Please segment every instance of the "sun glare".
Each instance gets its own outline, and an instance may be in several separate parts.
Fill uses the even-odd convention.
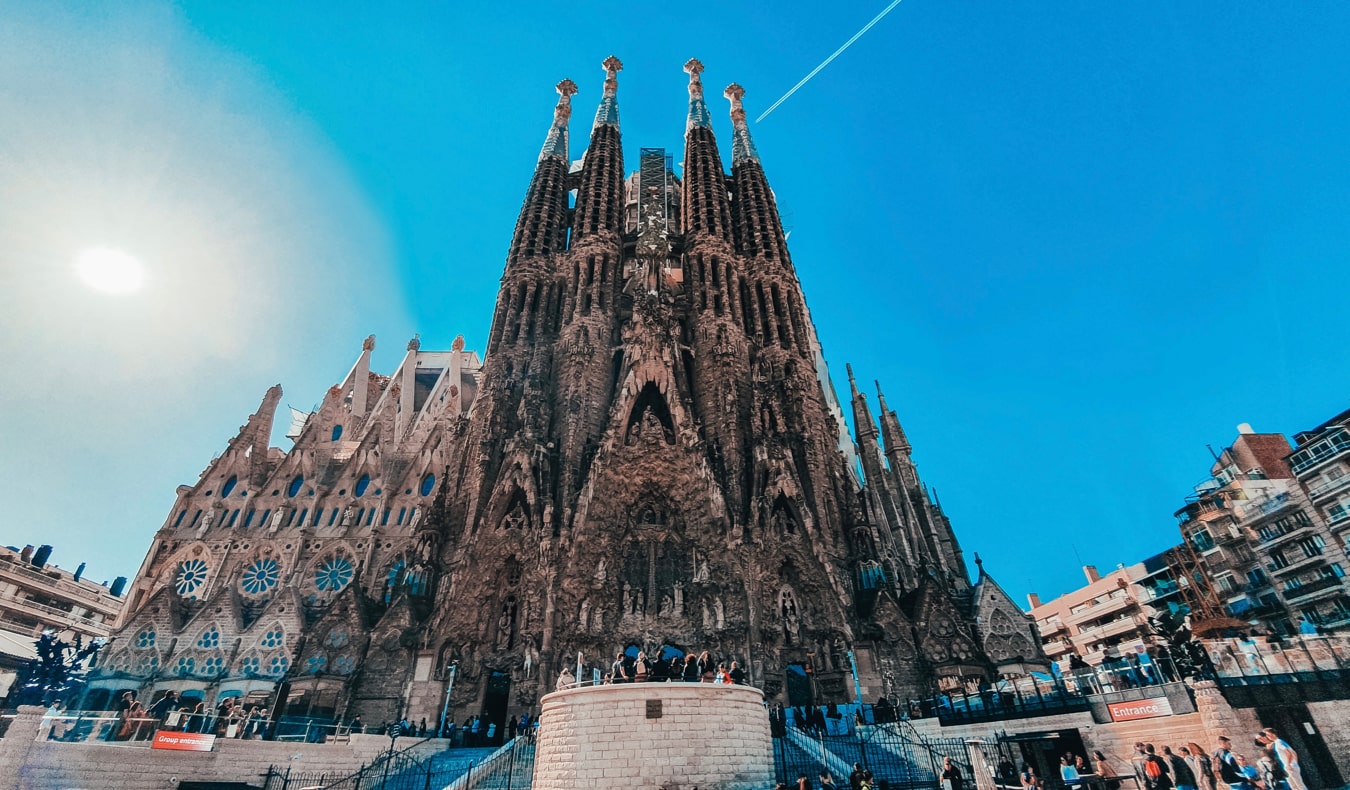
[[[78,275],[85,284],[95,289],[110,293],[129,293],[137,291],[142,287],[145,279],[144,267],[138,259],[122,251],[106,248],[92,248],[83,251],[77,256],[76,267]]]

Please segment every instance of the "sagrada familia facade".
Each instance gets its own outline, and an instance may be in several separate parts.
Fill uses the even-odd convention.
[[[1033,624],[981,568],[973,585],[951,524],[919,478],[901,425],[878,391],[880,426],[849,371],[856,438],[849,436],[789,252],[775,201],[748,129],[740,86],[727,87],[733,131],[731,176],[725,174],[696,59],[687,63],[689,102],[682,173],[677,177],[663,149],[642,149],[637,171],[625,173],[617,97],[619,61],[612,56],[585,154],[571,162],[568,130],[575,84],[565,79],[511,242],[484,359],[456,340],[449,352],[423,352],[415,338],[393,376],[370,371],[371,337],[350,372],[297,427],[289,452],[268,445],[281,388],[276,387],[194,485],[182,487],[133,584],[118,636],[99,662],[94,694],[175,689],[210,703],[222,695],[266,700],[276,715],[391,721],[401,716],[437,721],[448,691],[451,716],[478,714],[497,721],[535,707],[566,665],[608,666],[617,651],[702,652],[741,663],[767,698],[789,704],[909,699],[1047,667]]]

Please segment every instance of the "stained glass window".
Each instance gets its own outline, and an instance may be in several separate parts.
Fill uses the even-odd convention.
[[[207,576],[208,568],[207,564],[202,559],[190,559],[180,563],[175,576],[174,585],[176,592],[182,597],[194,597],[203,584]]]
[[[336,593],[345,588],[351,581],[354,575],[354,569],[350,559],[344,556],[339,555],[328,558],[315,570],[315,585],[320,591]]]
[[[341,655],[334,660],[334,671],[340,675],[348,675],[355,671],[355,661],[351,656]]]
[[[324,642],[325,647],[340,648],[346,646],[349,642],[349,634],[346,628],[338,627],[329,632]]]
[[[253,562],[245,569],[240,584],[244,592],[253,595],[259,595],[267,592],[277,585],[280,574],[279,565],[275,559],[269,558],[263,558]]]
[[[284,642],[284,632],[279,628],[275,628],[266,632],[260,641],[261,645],[266,648],[280,647]]]
[[[136,647],[142,649],[154,647],[156,643],[156,632],[152,629],[147,629],[137,634],[136,641]]]
[[[237,477],[232,476],[223,484],[221,491],[221,497],[223,498],[228,497],[230,493],[234,490],[237,484]]]
[[[279,655],[272,657],[269,661],[267,670],[269,675],[278,676],[285,674],[289,666],[289,659],[285,656]]]
[[[426,496],[430,494],[435,484],[435,474],[426,474],[421,483],[420,492],[422,496]]]
[[[287,497],[295,497],[300,491],[304,482],[303,476],[297,475],[292,480],[287,490]]]
[[[208,649],[218,647],[220,640],[220,632],[214,626],[202,633],[197,641],[197,646],[203,648]]]
[[[240,668],[241,672],[246,675],[256,675],[261,674],[260,659],[256,656],[250,656],[245,658],[241,661]]]
[[[354,488],[354,494],[358,497],[362,497],[368,488],[370,481],[369,475],[362,475],[357,482]]]
[[[179,658],[175,667],[175,673],[179,676],[189,676],[195,673],[195,659],[190,656],[184,656]]]
[[[306,662],[305,672],[312,674],[317,674],[323,672],[327,666],[327,659],[326,655],[320,654],[310,656]]]

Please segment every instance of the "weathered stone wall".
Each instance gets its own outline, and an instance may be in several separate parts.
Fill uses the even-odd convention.
[[[555,692],[544,697],[537,743],[534,790],[564,790],[620,786],[642,790],[756,790],[773,786],[772,745],[761,691],[750,687],[707,684],[651,683],[590,687]]]
[[[1329,749],[1343,778],[1350,778],[1350,701],[1338,700],[1324,702],[1308,703],[1306,707],[1313,718],[1315,726]]]
[[[179,752],[101,743],[66,743],[36,739],[43,708],[23,707],[0,743],[0,790],[67,790],[71,788],[114,788],[118,790],[170,790],[182,781],[231,781],[262,785],[261,778],[270,766],[297,771],[350,773],[375,760],[390,745],[387,737],[372,735],[352,735],[350,742],[327,744],[218,739],[212,752]],[[415,752],[434,752],[444,745],[433,740]]]

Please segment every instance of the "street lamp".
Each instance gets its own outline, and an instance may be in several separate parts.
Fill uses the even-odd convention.
[[[440,737],[444,737],[450,700],[457,671],[457,662],[453,661],[446,667],[450,674],[445,696],[438,734]]]

